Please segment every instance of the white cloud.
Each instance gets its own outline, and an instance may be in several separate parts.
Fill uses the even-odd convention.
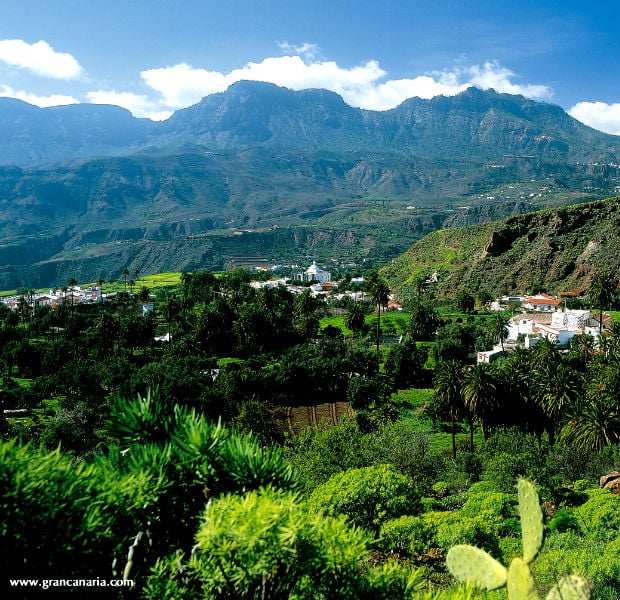
[[[568,110],[569,114],[576,119],[589,126],[604,132],[616,135],[620,135],[620,103],[609,104],[602,102],[580,102]]]
[[[87,97],[91,103],[100,104],[109,104],[119,106],[125,108],[137,117],[145,117],[154,120],[166,120],[173,112],[169,110],[161,110],[159,104],[155,102],[145,95],[141,95],[128,92],[120,92],[99,90],[88,92]]]
[[[56,94],[45,96],[41,96],[23,91],[17,90],[3,84],[0,88],[0,96],[5,97],[15,98],[36,106],[42,107],[46,107],[73,104],[79,103],[78,100],[71,96]]]
[[[470,66],[455,72],[458,76],[467,78],[470,84],[483,89],[493,89],[499,93],[518,94],[534,99],[543,100],[549,100],[553,94],[551,88],[545,85],[527,84],[524,85],[513,83],[512,79],[516,77],[515,73],[506,68],[501,66],[497,61],[487,61],[483,66],[477,65]]]
[[[83,76],[83,70],[76,59],[71,54],[55,51],[46,41],[41,41],[31,44],[18,39],[0,40],[0,61],[10,66],[28,70],[37,75],[57,79],[75,79]]]
[[[186,63],[143,71],[141,75],[146,85],[160,94],[162,105],[174,110],[200,101],[204,96],[223,91],[239,80],[251,80],[269,82],[296,90],[312,88],[322,88],[331,90],[341,95],[349,105],[374,110],[384,110],[393,108],[407,99],[415,96],[427,99],[439,95],[455,95],[472,85],[485,89],[492,88],[499,92],[518,94],[537,99],[549,99],[552,95],[551,89],[543,85],[522,84],[514,83],[516,75],[495,61],[488,61],[483,65],[477,65],[401,79],[382,81],[387,75],[376,60],[370,60],[360,65],[349,68],[342,67],[333,61],[307,59],[308,53],[318,53],[318,48],[310,43],[297,47],[281,41],[280,46],[286,50],[297,50],[299,54],[265,58],[260,62],[251,62],[228,73],[195,68]]]
[[[228,83],[225,75],[215,71],[209,71],[202,69],[196,69],[185,63],[181,63],[174,66],[147,70],[142,72],[141,76],[148,86],[162,95],[162,104],[174,109],[186,107],[197,102],[207,95],[225,90],[232,82]]]
[[[317,44],[309,43],[304,43],[300,45],[295,45],[285,41],[276,42],[280,49],[287,55],[293,54],[300,55],[310,60],[315,58],[320,53],[320,48]]]

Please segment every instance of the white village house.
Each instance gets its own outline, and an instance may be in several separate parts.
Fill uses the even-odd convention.
[[[320,283],[327,283],[331,281],[331,273],[322,269],[316,265],[315,260],[312,264],[305,272],[296,273],[295,279],[300,280],[306,282],[316,281]]]
[[[506,351],[516,347],[519,336],[523,336],[524,347],[529,348],[542,338],[546,338],[562,347],[567,347],[574,335],[584,334],[591,335],[596,341],[598,338],[600,325],[598,317],[591,314],[590,310],[572,310],[568,309],[545,313],[539,312],[535,314],[523,314],[512,317],[508,325],[508,334],[503,346]],[[491,350],[477,353],[477,363],[490,362],[493,355],[502,352],[502,347],[499,343]],[[604,315],[604,324],[606,320]]]

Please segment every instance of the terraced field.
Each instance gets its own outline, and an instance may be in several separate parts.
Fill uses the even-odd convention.
[[[286,407],[285,411],[284,426],[294,434],[297,434],[307,427],[311,425],[317,426],[323,422],[330,424],[336,424],[343,417],[349,419],[353,417],[353,412],[348,402],[338,402],[334,403],[323,403],[319,404],[294,407]]]

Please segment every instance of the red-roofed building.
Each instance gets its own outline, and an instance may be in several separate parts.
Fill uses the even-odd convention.
[[[561,303],[561,299],[544,293],[533,296],[527,296],[523,299],[522,306],[525,310],[544,311],[549,311],[556,310]]]

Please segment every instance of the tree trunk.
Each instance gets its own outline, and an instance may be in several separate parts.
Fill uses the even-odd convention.
[[[452,440],[452,448],[453,458],[456,459],[457,452],[456,443],[456,425],[454,416],[451,417]]]

